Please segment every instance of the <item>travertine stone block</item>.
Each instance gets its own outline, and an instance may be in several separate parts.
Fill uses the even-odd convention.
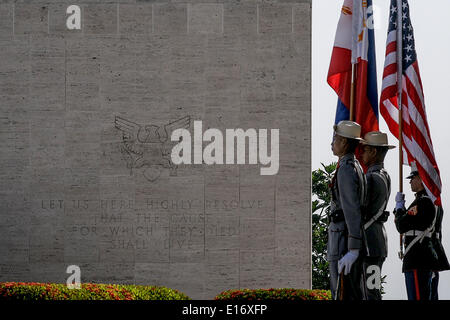
[[[284,34],[288,33],[292,33],[292,8],[293,8],[291,4],[277,4],[279,3],[266,4],[262,4],[258,5],[258,33]]]
[[[93,3],[84,5],[84,19],[83,28],[85,34],[117,34],[118,30],[118,3],[98,4],[91,4]]]
[[[187,33],[187,5],[184,3],[177,4],[173,3],[155,3],[153,6],[153,30],[155,34],[176,34],[181,35]]]
[[[12,36],[13,32],[13,5],[7,3],[3,4],[4,3],[0,4],[0,38]]]
[[[152,18],[153,16],[152,5],[146,4],[141,5],[129,4],[119,4],[119,34],[124,35],[131,35],[129,36],[145,34],[143,35],[151,34],[153,31],[153,22]]]
[[[16,3],[14,6],[14,35],[33,34],[47,34],[49,30],[49,20],[48,22],[49,9],[48,5],[36,3]]]
[[[198,33],[202,34],[217,33],[223,33],[223,5],[219,4],[189,4],[188,7],[188,33]]]
[[[17,39],[8,39],[0,40],[0,44],[2,48],[0,51],[1,67],[2,67],[0,75],[0,109],[2,113],[7,112],[15,112],[28,110],[29,104],[29,77],[31,70],[31,66],[29,57],[30,53],[30,48],[28,35]]]
[[[257,7],[256,3],[252,2],[235,2],[225,2],[224,5],[224,18],[223,16],[224,22],[224,34],[228,34],[232,35],[236,37],[241,37],[244,35],[255,36],[257,32]]]
[[[293,29],[294,33],[305,35],[311,32],[311,15],[307,13],[311,12],[311,3],[307,1],[293,5]]]

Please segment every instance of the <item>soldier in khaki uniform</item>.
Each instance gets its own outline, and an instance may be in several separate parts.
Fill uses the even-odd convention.
[[[388,144],[387,134],[377,131],[366,133],[363,143],[363,147],[362,160],[368,169],[366,174],[367,186],[367,203],[363,211],[363,229],[366,248],[366,255],[363,260],[363,269],[364,281],[362,282],[364,299],[371,300],[381,300],[381,272],[382,266],[387,256],[387,237],[384,225],[388,218],[389,212],[385,210],[390,196],[391,188],[391,182],[389,174],[384,168],[384,161],[387,151],[396,147]]]
[[[363,251],[363,241],[361,229],[361,207],[365,200],[366,181],[364,173],[354,153],[361,140],[360,136],[361,128],[359,124],[351,121],[342,121],[334,127],[334,135],[332,145],[332,151],[339,159],[338,165],[331,184],[332,198],[329,220],[327,252],[327,260],[329,261],[331,290],[334,297],[338,298],[337,291],[339,280],[343,282],[343,295],[339,299],[350,300],[362,300],[362,296],[360,284],[362,271],[361,267]]]

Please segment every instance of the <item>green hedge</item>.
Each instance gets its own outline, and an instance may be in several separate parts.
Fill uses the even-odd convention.
[[[69,289],[66,284],[40,283],[10,282],[0,282],[0,300],[191,300],[188,296],[182,293],[177,290],[164,287],[152,286],[100,284],[84,283],[81,284],[81,289]],[[271,289],[251,289],[231,290],[223,291],[214,298],[216,300],[331,300],[331,293],[327,290],[313,290],[285,288]]]
[[[304,289],[282,288],[277,289],[271,288],[269,289],[254,289],[228,290],[221,293],[215,297],[215,300],[332,300],[331,293],[329,290],[312,290]]]
[[[69,289],[66,284],[35,283],[13,282],[0,282],[0,300],[191,300],[188,296],[176,290],[164,287],[131,285],[118,285],[100,284],[82,283],[80,289]]]

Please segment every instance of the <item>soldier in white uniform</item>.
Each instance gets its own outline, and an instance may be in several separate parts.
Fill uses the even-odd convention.
[[[360,284],[362,269],[363,238],[361,228],[361,207],[365,200],[366,181],[364,173],[354,153],[361,140],[361,126],[353,121],[342,121],[334,127],[334,135],[332,145],[332,152],[340,159],[331,185],[332,197],[331,209],[329,218],[330,222],[328,232],[327,257],[330,269],[330,283],[333,296],[337,298],[338,279],[343,281],[343,294],[339,294],[339,299],[350,300],[359,300],[363,299]]]
[[[389,174],[384,168],[384,159],[389,149],[396,147],[388,144],[387,134],[377,131],[365,134],[363,145],[362,161],[368,168],[366,175],[367,185],[367,200],[366,205],[363,211],[363,229],[366,249],[365,256],[363,260],[363,271],[364,278],[362,282],[362,286],[364,299],[371,300],[381,300],[381,273],[382,265],[387,256],[387,237],[384,225],[388,218],[389,212],[385,210],[390,197],[391,187],[391,182]]]

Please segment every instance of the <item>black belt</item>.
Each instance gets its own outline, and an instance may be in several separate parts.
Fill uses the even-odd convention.
[[[335,223],[340,222],[345,220],[345,217],[342,209],[340,209],[332,212],[328,215],[329,221]],[[390,214],[390,212],[388,211],[384,211],[382,215],[375,221],[377,222],[381,222],[383,223],[387,221]],[[366,223],[369,220],[371,219],[366,219]]]

